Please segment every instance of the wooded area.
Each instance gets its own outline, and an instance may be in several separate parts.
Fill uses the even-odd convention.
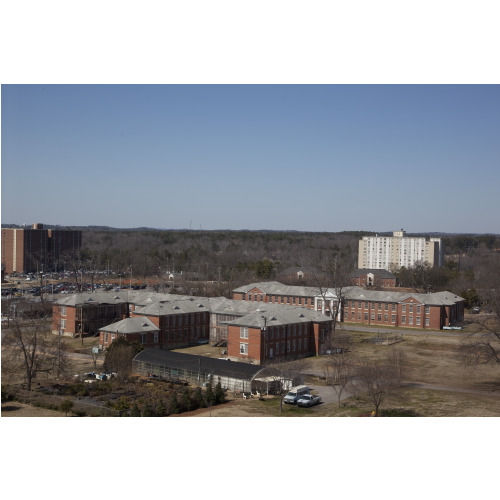
[[[332,259],[347,274],[357,268],[359,238],[373,233],[355,231],[335,233],[322,233],[281,231],[228,231],[162,230],[113,230],[100,228],[83,232],[83,243],[81,252],[77,259],[66,259],[66,269],[76,268],[96,272],[112,271],[116,277],[121,275],[126,282],[131,276],[135,279],[160,278],[168,272],[182,273],[185,280],[205,282],[224,283],[233,288],[252,281],[277,279],[282,271],[290,267],[312,268],[321,271]],[[437,291],[446,289],[466,297],[469,308],[479,302],[478,290],[490,288],[500,266],[500,235],[443,235],[444,266],[440,268],[429,268],[423,265],[410,269],[402,268],[395,273],[403,286],[417,290]],[[316,285],[313,279],[305,279],[303,285]],[[227,287],[217,291],[227,295]]]

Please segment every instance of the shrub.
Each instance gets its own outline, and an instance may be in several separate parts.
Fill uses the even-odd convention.
[[[14,393],[10,391],[7,387],[7,386],[2,385],[1,388],[1,401],[2,403],[10,401],[13,401],[15,397]]]
[[[65,413],[67,417],[69,410],[70,412],[74,405],[73,401],[69,400],[65,400],[60,404],[60,409]]]
[[[130,398],[126,396],[121,396],[116,402],[111,405],[112,408],[120,412],[129,410],[131,402],[130,403]]]
[[[132,406],[130,413],[131,416],[134,417],[140,417],[141,415],[141,413],[137,404],[138,403],[134,403]]]
[[[149,417],[153,416],[153,414],[149,405],[145,405],[142,411],[142,417]]]
[[[164,405],[162,401],[160,401],[157,406],[157,411],[156,413],[158,417],[162,417],[166,416],[166,410]]]

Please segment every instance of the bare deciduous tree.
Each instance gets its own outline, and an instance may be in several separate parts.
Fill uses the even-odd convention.
[[[496,288],[483,293],[483,303],[487,312],[479,315],[473,322],[471,327],[474,331],[466,336],[459,348],[459,353],[465,368],[474,371],[487,364],[500,364],[500,290]]]
[[[125,379],[129,376],[132,370],[132,361],[135,355],[143,349],[139,344],[128,342],[124,337],[118,337],[105,352],[104,369],[108,371],[116,372],[119,379]]]
[[[50,320],[48,316],[34,317],[18,310],[17,316],[3,339],[4,351],[2,363],[6,363],[13,370],[22,370],[25,375],[28,391],[31,390],[33,380],[41,373],[55,374],[59,375],[65,373],[67,366],[66,349],[60,338],[54,337],[51,333]]]
[[[331,335],[334,336],[335,334],[337,323],[340,319],[341,308],[345,293],[345,289],[350,283],[349,274],[351,270],[346,263],[341,263],[337,256],[323,262],[321,266],[322,273],[315,277],[316,285],[322,298],[324,305],[332,303],[332,307],[328,307],[325,311],[327,315],[331,316],[333,321]],[[333,294],[335,297],[330,296]]]
[[[380,406],[389,394],[394,395],[401,389],[403,376],[405,371],[406,361],[404,354],[394,349],[388,355],[386,360],[380,363],[369,361],[363,361],[358,363],[356,367],[352,386],[356,392],[365,394],[371,401],[375,409],[375,416],[378,416]]]
[[[337,394],[339,408],[341,405],[341,397],[351,383],[354,375],[354,366],[350,354],[344,350],[342,353],[329,355],[324,361],[323,368],[327,385],[331,386]]]

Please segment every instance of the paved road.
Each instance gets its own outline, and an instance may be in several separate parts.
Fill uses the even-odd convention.
[[[424,389],[445,391],[475,394],[491,396],[500,397],[500,387],[498,391],[483,391],[471,389],[440,385],[436,385],[419,382],[405,382],[404,385],[408,387],[419,388]]]
[[[405,387],[441,391],[456,392],[470,394],[475,394],[489,396],[500,397],[500,387],[498,391],[483,391],[451,386],[430,384],[422,382],[413,382],[407,381],[403,383]],[[321,396],[322,401],[326,404],[338,402],[338,395],[332,387],[312,384],[308,384],[308,387],[316,393]],[[348,391],[344,390],[340,399],[342,401],[350,397],[351,395]]]
[[[338,403],[338,395],[334,388],[330,386],[308,384],[308,386],[315,394],[320,395],[322,403],[327,404]],[[341,401],[351,396],[351,394],[345,390],[341,393]]]
[[[354,326],[342,324],[342,325],[337,326],[336,331],[357,331],[359,332],[387,334],[391,335],[400,334],[404,337],[404,335],[416,335],[429,336],[431,335],[440,336],[459,337],[464,335],[463,331],[432,330],[410,329],[385,328],[383,327],[368,326],[358,325]]]

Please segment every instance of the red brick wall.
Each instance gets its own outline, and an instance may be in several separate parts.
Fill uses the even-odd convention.
[[[112,342],[116,341],[118,337],[126,337],[127,341],[132,343],[134,342],[141,343],[141,333],[131,333],[126,335],[122,334],[114,334],[114,339],[112,338],[113,334],[109,332],[100,331],[99,336],[99,343],[103,350],[110,346]],[[142,344],[144,348],[160,348],[161,344],[161,337],[158,331],[158,342],[154,342],[154,332],[144,332],[146,336],[146,341]],[[106,343],[106,333],[108,333],[108,340]]]
[[[289,360],[304,357],[311,355],[316,355],[321,352],[322,340],[321,332],[324,330],[324,338],[328,335],[331,327],[330,324],[324,323],[319,324],[307,323],[303,323],[302,332],[299,328],[299,324],[295,325],[295,337],[293,334],[293,325],[287,325],[284,331],[282,326],[279,327],[279,335],[277,327],[273,327],[273,336],[271,337],[270,333],[271,329],[268,329],[267,336],[267,341],[263,336],[260,329],[248,328],[248,339],[240,338],[240,326],[228,325],[228,356],[243,359],[248,359],[258,364],[263,364],[267,362],[275,362],[279,360]],[[240,343],[248,343],[248,355],[240,354]],[[281,352],[281,347],[284,343],[284,353]],[[270,353],[273,348],[273,357],[271,360]],[[307,348],[305,348],[305,341],[307,338]],[[299,340],[302,342],[299,350]],[[293,345],[295,341],[295,350],[293,350]],[[288,350],[288,342],[290,345],[290,350]]]
[[[62,330],[64,331],[63,335],[74,336],[76,332],[76,311],[75,307],[66,306],[66,315],[61,315],[62,306],[58,305],[53,305],[52,316],[52,333],[59,334],[61,329],[61,319],[66,319],[66,327]]]
[[[145,316],[149,319],[160,329],[160,344],[162,348],[171,349],[196,344],[198,340],[209,340],[209,312],[202,312],[197,316],[198,312],[194,314],[193,321],[191,321],[191,313],[166,315],[160,316]],[[135,312],[131,312],[131,317],[144,317],[144,315]],[[175,316],[175,325],[172,323]]]
[[[385,302],[381,302],[381,309],[379,309],[378,302],[361,301],[362,305],[359,308],[359,301],[346,301],[344,305],[343,314],[343,321],[351,323],[356,323],[370,325],[391,326],[398,327],[422,329],[433,329],[438,330],[445,326],[449,326],[450,322],[454,324],[463,320],[463,303],[459,303],[453,306],[429,306],[429,312],[426,314],[426,306],[411,298],[401,304],[397,304],[395,313],[392,309],[392,304],[388,303],[388,311],[385,310]],[[396,314],[396,321],[392,323],[392,315]],[[410,316],[413,316],[413,323],[410,325]],[[364,314],[368,312],[368,319],[365,320]],[[413,312],[410,312],[410,305],[413,305]],[[429,319],[429,326],[426,325],[426,319]],[[420,313],[416,312],[420,304]],[[420,324],[417,324],[417,318],[420,318]],[[404,315],[405,323],[401,322]],[[363,306],[368,304],[368,310]],[[361,312],[361,319],[357,318]],[[403,311],[403,303],[405,307],[405,311]],[[372,320],[372,312],[375,316]],[[351,315],[354,310],[354,317]],[[387,314],[387,321],[385,317]]]

